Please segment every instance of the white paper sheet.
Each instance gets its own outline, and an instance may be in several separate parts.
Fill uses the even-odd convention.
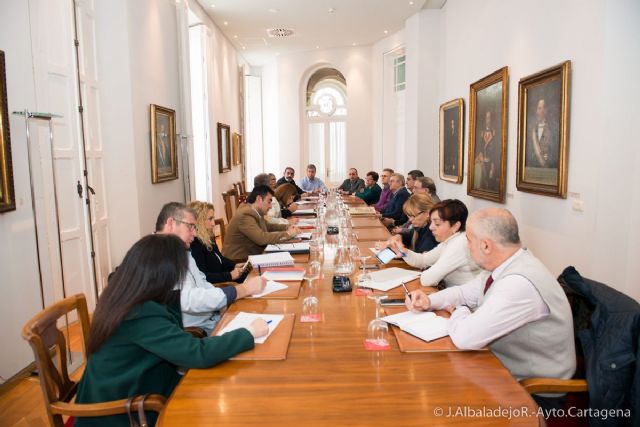
[[[268,324],[269,330],[268,334],[262,337],[253,339],[256,344],[263,344],[277,327],[284,317],[284,315],[273,315],[243,312],[239,312],[232,321],[217,333],[218,336],[234,330],[248,327],[256,318],[261,318],[268,322],[272,322]]]
[[[281,281],[299,281],[303,280],[305,272],[304,269],[283,269],[279,270],[275,268],[274,270],[270,270],[263,273],[262,276],[268,280]]]
[[[255,294],[251,297],[255,298],[259,298],[272,293],[281,290],[286,289],[289,287],[286,285],[272,280],[268,280],[262,292],[258,294]]]

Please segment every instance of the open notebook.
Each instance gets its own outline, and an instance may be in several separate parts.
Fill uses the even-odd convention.
[[[284,316],[280,315],[259,314],[255,313],[239,312],[229,323],[216,334],[218,336],[234,330],[248,327],[256,318],[261,318],[268,322],[269,331],[267,335],[259,338],[254,338],[255,344],[263,344],[276,328],[282,320]]]
[[[448,335],[449,320],[443,317],[439,316],[432,312],[412,313],[414,312],[407,311],[383,317],[382,320],[399,327],[403,331],[423,340],[428,342]]]

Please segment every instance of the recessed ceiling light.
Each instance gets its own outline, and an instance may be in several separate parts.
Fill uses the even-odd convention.
[[[336,9],[332,7],[328,9],[328,13],[333,13],[337,10]]]
[[[384,34],[388,34],[388,30],[384,30]]]
[[[226,27],[228,25],[228,21],[224,21],[223,23]]]
[[[278,13],[280,10],[276,8],[270,8],[269,7],[268,12],[273,13]]]

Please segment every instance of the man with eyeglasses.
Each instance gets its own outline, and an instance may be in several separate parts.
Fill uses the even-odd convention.
[[[218,288],[207,282],[205,274],[199,270],[193,257],[189,254],[189,266],[188,271],[182,283],[176,285],[176,290],[180,290],[180,302],[184,327],[198,327],[202,329],[209,335],[217,323],[220,317],[220,310],[228,306],[237,299],[262,292],[266,281],[258,276],[247,280],[241,285]],[[196,213],[191,209],[180,203],[172,202],[164,205],[156,221],[156,234],[172,234],[178,236],[185,244],[187,251],[196,236]]]

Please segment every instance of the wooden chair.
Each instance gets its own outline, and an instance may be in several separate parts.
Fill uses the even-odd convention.
[[[22,337],[28,341],[34,353],[36,366],[38,370],[46,409],[50,425],[58,427],[64,426],[62,415],[77,417],[92,417],[114,415],[127,413],[126,406],[128,399],[89,404],[70,403],[77,393],[77,383],[70,379],[67,369],[67,356],[65,336],[57,327],[58,320],[76,309],[81,328],[83,349],[83,353],[86,361],[86,352],[89,330],[89,319],[86,301],[84,294],[79,294],[67,298],[56,303],[40,312],[25,324],[22,330]],[[164,406],[165,398],[160,395],[149,395],[145,400],[143,406],[146,411],[160,412]],[[132,408],[136,408],[141,396],[133,400]]]
[[[245,192],[242,182],[237,182],[233,184],[234,189],[238,195],[237,201],[238,205],[246,202],[247,195]]]
[[[226,227],[223,218],[216,218],[214,221],[215,225],[218,225],[220,230],[220,232],[221,242],[224,243],[226,232]]]
[[[235,189],[232,189],[222,193],[223,198],[225,207],[225,213],[227,218],[227,222],[230,222],[237,209],[239,205],[238,194]]]

